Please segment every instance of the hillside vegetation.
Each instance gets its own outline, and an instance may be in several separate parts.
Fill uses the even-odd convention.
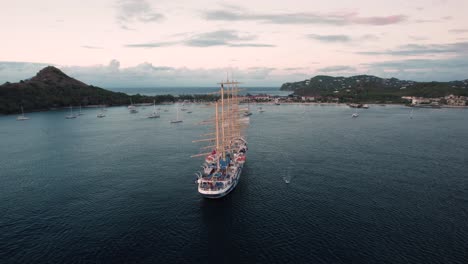
[[[336,77],[320,75],[307,80],[282,84],[281,90],[291,91],[300,96],[316,96],[337,98],[342,102],[402,102],[401,96],[413,96],[433,98],[446,96],[451,94],[464,96],[468,96],[468,80],[447,82],[420,82],[401,80],[395,78],[385,79],[374,76],[366,75],[361,75],[349,77]]]
[[[84,107],[88,105],[97,105],[104,104],[109,106],[126,105],[130,104],[130,99],[135,103],[150,103],[156,100],[156,103],[167,102],[173,102],[177,100],[181,100],[210,101],[216,98],[212,95],[183,95],[176,97],[170,95],[144,96],[139,94],[130,96],[124,93],[115,92],[103,89],[95,86],[89,85],[70,77],[55,67],[49,66],[40,71],[32,78],[15,83],[6,83],[0,86],[0,113],[4,114],[19,113],[21,105],[27,111],[47,110],[53,108],[66,107],[72,105],[76,106],[81,105]]]

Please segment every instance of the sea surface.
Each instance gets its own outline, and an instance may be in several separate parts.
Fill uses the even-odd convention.
[[[127,94],[132,95],[138,94],[151,96],[160,95],[173,94],[171,95],[204,94],[218,92],[220,87],[158,87],[156,88],[110,88],[108,89],[117,92],[122,92]],[[288,91],[282,91],[277,87],[242,87],[240,93],[242,95],[249,93],[252,95],[264,94],[273,95],[278,95],[285,96],[293,92]]]
[[[202,160],[189,158],[201,146],[191,142],[207,131],[206,127],[196,124],[210,116],[211,109],[203,105],[191,105],[192,114],[184,114],[182,124],[169,124],[170,119],[175,118],[176,105],[165,106],[160,119],[145,119],[151,108],[140,108],[139,114],[129,114],[125,107],[108,108],[105,118],[97,119],[97,109],[86,109],[83,116],[73,120],[65,119],[66,110],[27,114],[29,121],[17,122],[14,116],[0,116],[0,263],[350,263],[468,263],[468,109],[416,109],[412,120],[408,108],[401,106],[372,106],[367,110],[359,110],[359,118],[350,118],[354,110],[343,106],[321,105],[263,105],[264,113],[255,112],[257,105],[251,105],[253,112],[247,133],[249,144],[248,159],[238,186],[231,194],[221,200],[207,200],[198,195],[194,174],[200,167]]]

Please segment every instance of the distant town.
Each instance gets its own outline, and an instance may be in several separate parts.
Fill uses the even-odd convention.
[[[319,75],[312,78],[297,82],[283,84],[280,89],[284,91],[292,91],[290,98],[282,98],[281,101],[297,101],[331,103],[344,103],[361,104],[365,103],[388,104],[405,104],[410,106],[423,107],[431,107],[446,106],[459,107],[467,105],[468,97],[468,79],[460,81],[440,82],[421,82],[401,80],[394,78],[386,79],[368,75],[361,75],[349,77],[336,77]],[[259,100],[267,100],[264,96]]]
[[[247,95],[241,99],[244,102],[267,103],[340,103],[342,103],[338,97],[324,96],[303,96],[292,94],[285,96],[262,94],[257,95]],[[451,94],[450,95],[442,97],[429,98],[413,96],[402,96],[401,99],[405,101],[403,103],[406,105],[416,107],[430,107],[434,108],[441,107],[463,107],[468,106],[468,96],[458,96]],[[402,103],[400,102],[386,101],[387,104],[398,103]],[[358,106],[364,104],[355,103]],[[347,104],[354,105],[354,103]]]

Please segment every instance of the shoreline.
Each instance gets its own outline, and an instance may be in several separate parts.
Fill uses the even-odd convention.
[[[399,103],[387,103],[383,104],[377,103],[364,103],[372,107],[378,106],[382,107],[389,106],[404,106],[409,108],[434,109],[468,109],[468,106],[463,106],[441,105],[437,108],[427,107],[409,106],[405,104]],[[348,106],[349,103],[323,102],[302,102],[280,102],[280,105],[308,105],[331,106]],[[28,113],[43,112],[64,110],[69,109],[69,106],[65,106],[63,107],[53,107],[46,109],[36,109],[23,112]],[[103,107],[117,107],[128,106],[128,104],[114,105],[109,105],[105,104],[103,105],[90,105],[82,106],[83,109],[97,109]],[[259,102],[253,101],[245,102],[245,101],[240,104],[265,105],[275,105],[274,101]],[[183,101],[177,101],[173,102],[164,102],[156,103],[156,105],[170,105],[178,103],[183,103]],[[142,107],[150,106],[154,103],[136,103],[135,106]],[[8,116],[21,114],[20,112],[18,113],[9,113],[11,114],[0,113],[0,116]],[[213,101],[206,101],[202,102],[189,102],[195,104],[203,104],[210,103]],[[74,108],[78,108],[80,106],[73,106]]]

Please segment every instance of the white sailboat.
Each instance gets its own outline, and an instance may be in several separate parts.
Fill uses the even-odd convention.
[[[360,115],[357,113],[357,108],[354,109],[356,109],[354,113],[352,114],[352,118],[356,118]]]
[[[106,116],[104,112],[105,111],[103,107],[102,106],[100,113],[97,114],[97,118],[104,118]]]
[[[132,99],[130,97],[131,105],[128,106],[128,111],[129,109],[130,113],[138,113],[137,107],[133,105]]]
[[[29,120],[29,118],[24,115],[23,105],[22,107],[21,105],[21,109],[22,113],[21,115],[17,117],[17,121],[22,121]]]
[[[79,113],[78,115],[80,116],[85,114],[83,113],[82,113],[81,109],[82,111],[82,107],[80,104]]]
[[[179,116],[179,109],[177,106],[177,115],[175,120],[171,120],[170,123],[181,123],[184,121],[180,119]]]
[[[155,102],[154,100],[153,103],[153,112],[147,117],[150,118],[159,118],[160,116],[160,115],[159,111],[156,111]]]
[[[77,116],[73,114],[72,106],[70,104],[70,114],[65,117],[67,119],[73,119],[77,118]]]
[[[250,110],[250,99],[246,102],[248,103],[247,105],[247,109],[244,113],[243,115],[246,117],[251,116],[252,114],[252,112]]]

